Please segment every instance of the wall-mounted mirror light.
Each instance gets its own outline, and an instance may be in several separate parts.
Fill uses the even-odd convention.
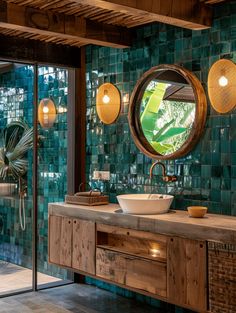
[[[38,119],[40,124],[42,128],[48,129],[52,127],[56,119],[56,114],[57,116],[56,109],[54,102],[51,99],[47,98],[45,98],[41,100],[38,107]]]
[[[153,67],[143,75],[137,83],[133,91],[130,102],[129,111],[129,123],[132,136],[137,147],[145,154],[154,159],[172,159],[182,157],[191,151],[199,139],[204,127],[207,109],[207,104],[205,94],[202,86],[200,82],[194,74],[180,66],[166,64]]]
[[[211,67],[208,76],[208,93],[210,101],[212,106],[217,112],[222,113],[227,113],[231,111],[236,105],[236,64],[230,60],[222,59],[215,62]]]
[[[96,107],[97,113],[101,121],[105,124],[111,124],[115,122],[119,115],[121,106],[121,99],[119,90],[113,85],[110,83],[103,83],[98,89],[96,99]]]

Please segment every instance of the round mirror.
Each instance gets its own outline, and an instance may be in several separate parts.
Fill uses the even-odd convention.
[[[143,75],[136,85],[132,94],[129,110],[129,123],[132,135],[137,146],[143,153],[155,159],[172,159],[186,155],[191,150],[198,140],[203,130],[205,122],[207,110],[207,104],[205,94],[202,86],[199,80],[189,71],[177,65],[161,65],[152,68]]]

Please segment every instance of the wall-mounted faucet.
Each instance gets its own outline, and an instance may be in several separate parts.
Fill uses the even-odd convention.
[[[158,161],[154,162],[156,163],[153,163],[150,169],[150,179],[152,179],[153,175],[153,170],[156,165],[160,165],[162,169],[162,180],[166,182],[173,182],[177,181],[177,176],[173,175],[167,175],[165,165],[162,163]]]

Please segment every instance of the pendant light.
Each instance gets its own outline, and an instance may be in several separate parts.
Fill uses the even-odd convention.
[[[226,59],[222,59],[215,62],[211,67],[208,76],[208,93],[210,101],[212,106],[217,112],[222,113],[227,113],[231,111],[235,107],[236,103],[236,64],[230,60]]]
[[[97,113],[101,121],[105,124],[111,124],[115,122],[119,115],[121,106],[121,99],[119,90],[112,84],[110,83],[103,83],[98,89],[96,99],[96,107]]]
[[[40,124],[42,128],[47,129],[51,128],[53,126],[56,119],[56,108],[54,102],[49,98],[45,98],[41,100],[38,107],[38,119]]]

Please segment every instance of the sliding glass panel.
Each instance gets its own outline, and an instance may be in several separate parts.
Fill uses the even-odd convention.
[[[63,280],[72,280],[72,274],[66,270],[48,263],[48,203],[64,201],[64,197],[67,191],[67,148],[68,144],[67,135],[67,107],[68,85],[68,70],[63,68],[44,66],[39,66],[38,71],[38,96],[39,100],[38,113],[39,124],[38,129],[39,134],[38,157],[38,248],[38,286],[43,287],[52,283],[57,283]]]
[[[34,69],[31,65],[4,62],[0,62],[0,296],[32,288],[32,163],[33,159],[32,155],[33,125],[33,91]]]

